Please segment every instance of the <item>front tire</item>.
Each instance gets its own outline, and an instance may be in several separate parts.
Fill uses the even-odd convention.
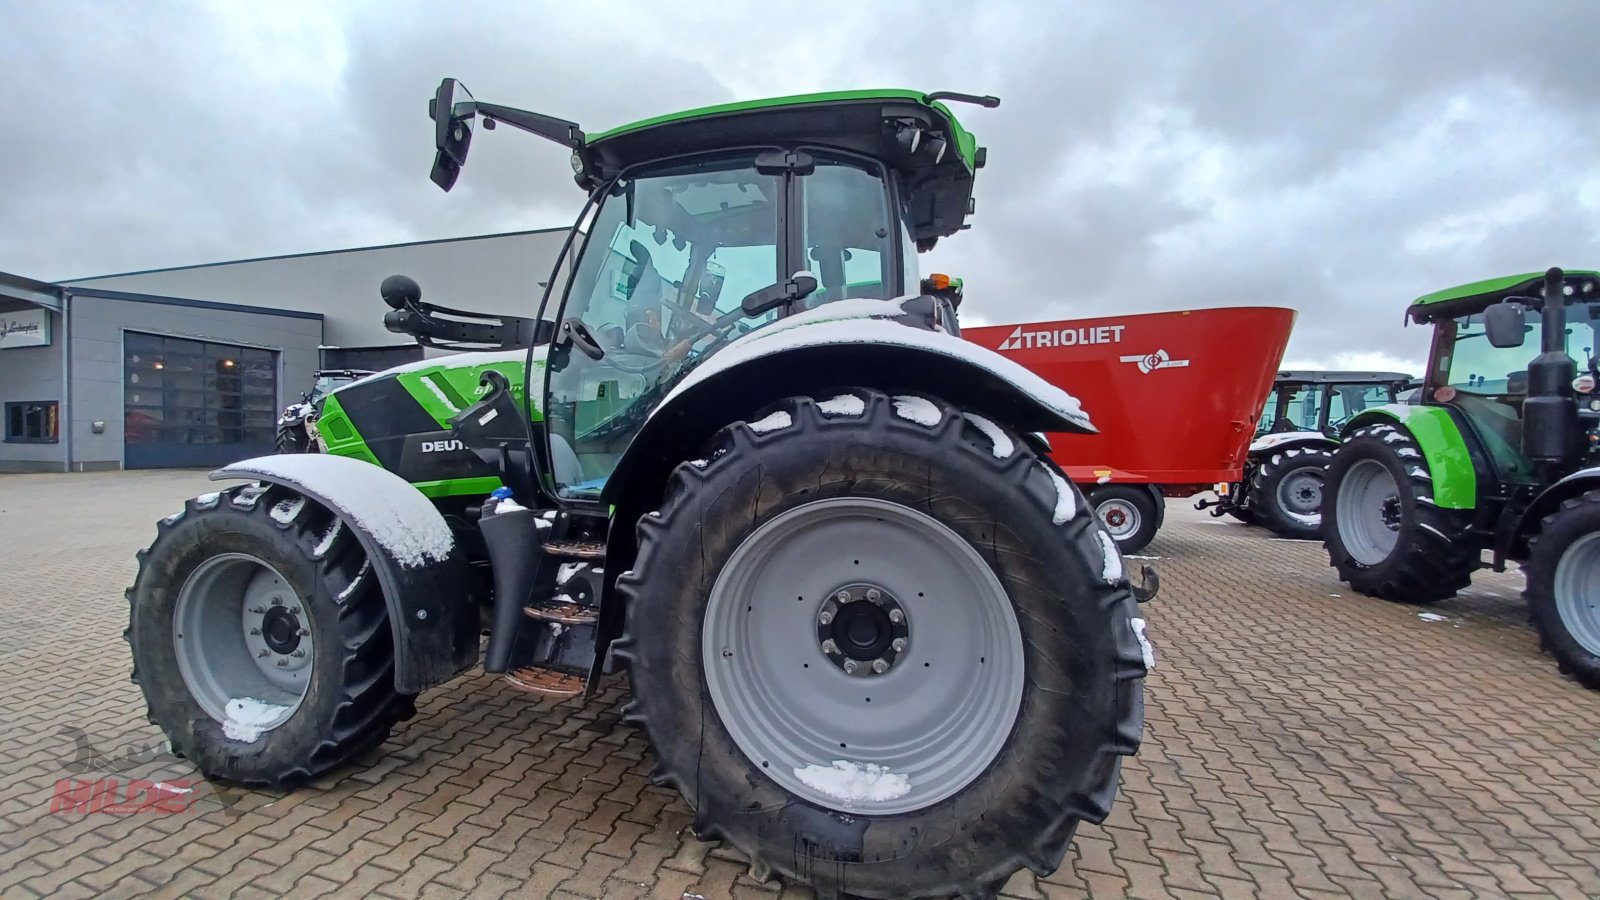
[[[275,448],[277,453],[284,454],[306,453],[311,451],[311,443],[308,430],[304,423],[281,425],[278,429],[275,438]]]
[[[157,540],[139,555],[139,573],[128,591],[133,678],[145,694],[149,718],[163,730],[176,754],[192,759],[207,778],[241,785],[286,788],[314,778],[384,740],[395,722],[411,716],[413,697],[395,692],[392,639],[387,607],[377,579],[356,537],[333,514],[295,491],[275,486],[247,485],[187,501],[184,510],[159,522]]]
[[[1250,493],[1252,507],[1259,522],[1281,537],[1292,539],[1311,540],[1320,538],[1326,467],[1332,459],[1332,453],[1323,447],[1297,447],[1274,453],[1255,468]]]
[[[1543,648],[1554,656],[1560,670],[1588,688],[1600,690],[1600,491],[1592,491],[1579,498],[1567,499],[1558,512],[1543,519],[1538,535],[1531,540],[1526,599]]]
[[[824,404],[794,397],[751,423],[739,422],[719,433],[705,458],[677,467],[660,511],[641,518],[637,562],[617,583],[629,609],[626,634],[615,647],[630,669],[633,699],[625,714],[643,725],[658,758],[657,781],[677,787],[692,808],[701,837],[728,841],[749,856],[758,880],[774,871],[827,893],[860,896],[990,895],[1022,866],[1045,874],[1057,868],[1079,820],[1100,821],[1110,810],[1121,756],[1136,751],[1142,727],[1143,627],[1113,544],[1069,481],[1014,433],[938,402],[855,389]]]
[[[1466,513],[1434,506],[1431,475],[1419,447],[1408,433],[1387,423],[1358,428],[1336,451],[1325,475],[1322,532],[1330,558],[1340,577],[1359,592],[1395,602],[1425,604],[1448,598],[1469,584],[1475,561],[1475,549],[1466,533],[1469,523]]]

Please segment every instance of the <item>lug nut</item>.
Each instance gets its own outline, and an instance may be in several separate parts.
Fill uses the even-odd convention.
[[[873,673],[881,674],[889,669],[889,663],[885,660],[880,658],[873,661],[872,666]]]
[[[899,609],[892,609],[889,613],[889,617],[892,622],[898,624],[904,621],[904,613]]]
[[[252,614],[263,615],[266,613],[266,608],[263,606],[257,606],[253,607],[249,610]]]
[[[836,598],[840,603],[849,603],[853,601],[853,597],[848,590],[842,590],[837,593]]]
[[[833,619],[833,616],[831,612],[824,610],[819,614],[819,622],[824,625],[830,624]]]
[[[301,607],[289,607],[289,613],[297,615],[301,613]]]
[[[276,663],[276,667],[287,667],[288,663],[288,658],[279,658]]]
[[[858,668],[857,663],[853,660],[846,660],[843,665],[843,669],[846,674],[854,674]]]
[[[304,649],[297,649],[290,655],[296,658],[304,658],[306,654]]]
[[[876,603],[881,599],[881,592],[875,588],[869,588],[866,592],[866,600]]]
[[[257,652],[257,658],[264,658],[268,656],[270,652],[268,649],[264,648]]]
[[[297,632],[297,636],[304,637],[309,636],[309,630],[305,628],[300,628]]]
[[[258,626],[257,628],[252,628],[249,633],[252,636],[258,636],[262,634],[261,630]]]
[[[826,654],[836,654],[839,652],[836,644],[833,639],[828,639],[823,642],[822,648]]]
[[[891,647],[897,652],[904,652],[906,648],[907,644],[906,640],[903,638],[897,638],[893,640]]]

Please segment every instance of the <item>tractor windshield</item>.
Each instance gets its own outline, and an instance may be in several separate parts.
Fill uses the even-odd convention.
[[[819,286],[805,305],[859,297],[892,298],[902,286],[903,262],[888,210],[889,192],[877,165],[818,154],[813,172],[795,177],[757,172],[753,154],[668,162],[645,168],[615,183],[596,212],[560,318],[580,320],[592,339],[592,347],[573,346],[552,362],[547,384],[551,462],[557,496],[575,499],[596,498],[624,450],[655,404],[699,362],[738,337],[793,310],[774,309],[753,317],[742,313],[742,298],[807,269],[818,277]]]
[[[1451,341],[1437,354],[1432,386],[1449,386],[1461,391],[1484,396],[1519,396],[1527,392],[1527,366],[1538,352],[1539,333],[1541,318],[1539,311],[1529,309],[1526,314],[1528,338],[1521,347],[1497,348],[1490,345],[1485,332],[1482,313],[1466,316],[1445,325],[1446,330],[1453,325],[1454,333],[1444,335]],[[1600,304],[1569,304],[1566,350],[1577,362],[1581,370],[1586,367],[1596,348],[1596,317],[1600,312]]]

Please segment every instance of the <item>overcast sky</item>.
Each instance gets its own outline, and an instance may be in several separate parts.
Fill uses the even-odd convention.
[[[1282,304],[1300,310],[1288,364],[1421,369],[1426,333],[1400,324],[1407,299],[1450,284],[1551,266],[1600,267],[1600,79],[1594,57],[1600,2],[1263,3],[1259,2],[851,2],[659,3],[254,4],[102,3],[12,0],[0,4],[5,164],[0,166],[0,269],[46,280],[231,259],[570,224],[582,199],[561,148],[504,130],[475,143],[472,164],[449,196],[426,180],[433,147],[424,105],[442,75],[459,76],[479,98],[577,119],[590,132],[678,108],[799,91],[884,86],[999,94],[999,109],[957,108],[990,153],[978,183],[975,226],[923,257],[923,267],[966,277],[964,320],[994,323],[1233,304]]]

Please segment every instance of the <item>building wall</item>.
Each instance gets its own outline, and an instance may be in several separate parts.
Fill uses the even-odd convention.
[[[254,260],[90,278],[62,284],[129,292],[322,313],[325,319],[324,343],[336,346],[380,346],[412,343],[410,338],[384,330],[381,318],[388,309],[377,294],[381,279],[396,273],[412,276],[422,287],[425,300],[468,310],[527,316],[535,314],[554,260],[569,230],[557,229]]]
[[[16,347],[0,350],[0,403],[16,401],[62,401],[62,346],[64,341],[59,314],[51,313],[51,344],[43,347]],[[17,471],[60,471],[64,452],[64,443],[8,443],[0,442],[0,472]],[[6,308],[22,309],[23,305],[17,304]],[[61,411],[65,416],[67,406],[62,402]],[[0,422],[0,436],[4,433]],[[64,422],[60,431],[65,432]]]
[[[298,395],[294,373],[309,373],[317,368],[319,344],[325,343],[322,320],[162,303],[116,300],[77,295],[71,299],[72,351],[72,399],[70,410],[74,470],[121,467],[123,455],[123,331],[133,330],[279,350],[278,404],[280,408]],[[104,422],[103,433],[93,434],[93,422]]]

